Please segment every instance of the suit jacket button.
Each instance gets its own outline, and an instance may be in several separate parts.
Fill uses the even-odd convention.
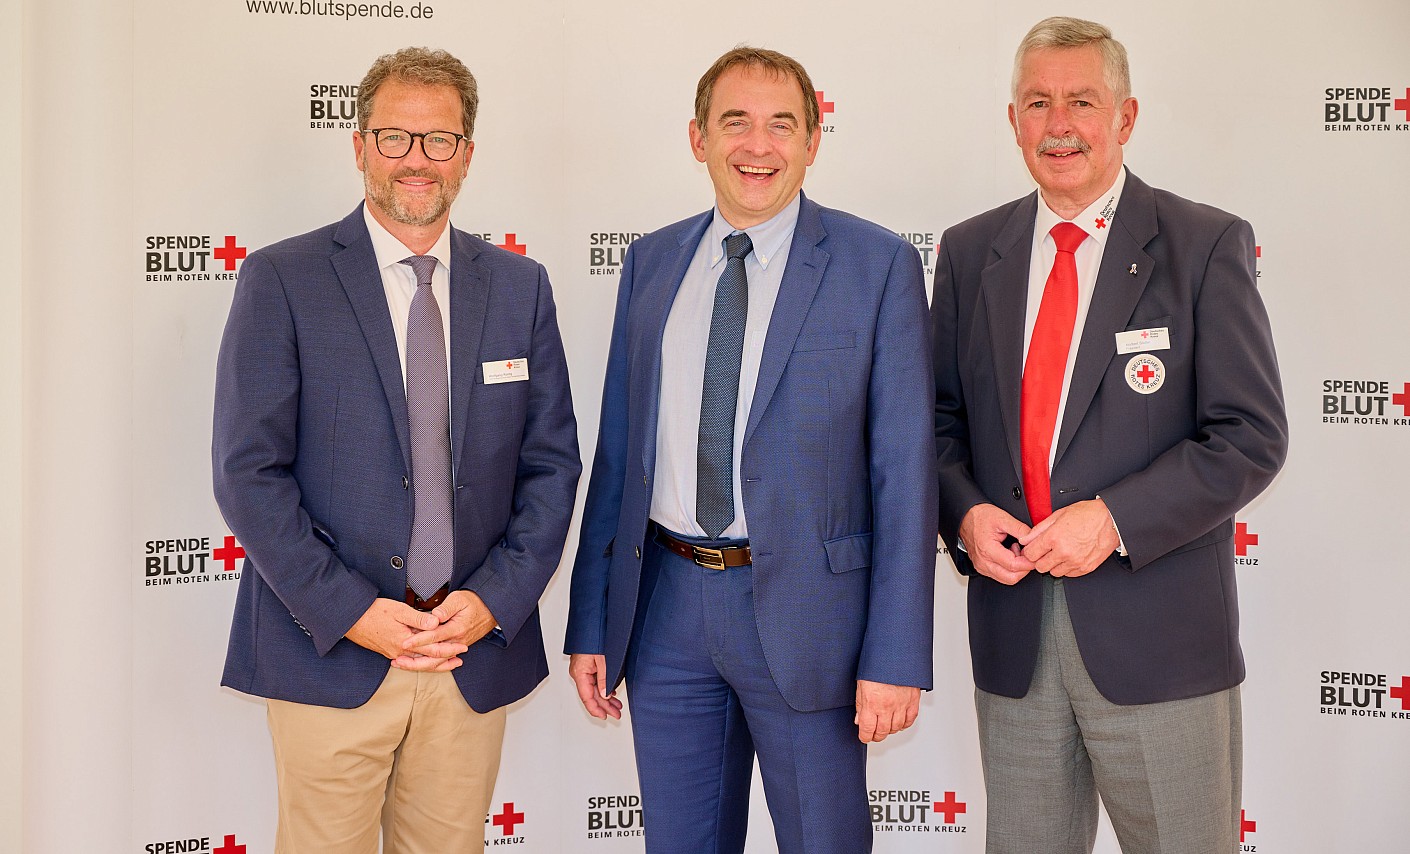
[[[406,476],[402,476],[402,481],[403,489],[405,490],[409,488],[409,480]]]
[[[390,564],[394,569],[401,570],[404,564],[403,558],[399,556],[393,556],[390,560]]]
[[[649,485],[647,476],[644,473],[642,478],[644,486],[645,485]]]
[[[641,558],[641,551],[640,547],[635,547],[635,555],[638,560],[642,559]]]
[[[1012,490],[1012,495],[1015,500],[1022,500],[1022,491],[1020,487],[1016,486]]]

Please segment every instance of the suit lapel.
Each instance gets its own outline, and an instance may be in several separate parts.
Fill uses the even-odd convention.
[[[1033,232],[1038,194],[1034,193],[1019,203],[992,243],[993,259],[982,271],[980,287],[985,303],[995,370],[995,379],[1005,433],[1015,472],[1021,472],[1020,402],[1023,365],[1023,347]]]
[[[464,233],[451,228],[450,335],[451,401],[452,427],[451,446],[457,475],[462,459],[472,394],[481,368],[479,359],[491,284],[491,274],[479,259],[480,251]]]
[[[380,378],[407,471],[411,468],[407,408],[399,352],[375,252],[363,219],[362,206],[357,209],[339,224],[333,238],[345,248],[332,256],[332,263],[360,326]]]
[[[745,444],[749,442],[778,385],[806,316],[819,287],[830,256],[820,245],[827,235],[821,222],[818,206],[804,196],[801,202],[787,261],[766,334],[757,381],[743,440]]]
[[[1115,352],[1115,334],[1126,328],[1151,276],[1154,262],[1143,249],[1158,232],[1153,193],[1150,187],[1128,172],[1120,203],[1107,240],[1074,366],[1061,428],[1058,435],[1054,463],[1060,460],[1086,415]],[[1133,264],[1138,272],[1134,276],[1130,272]]]
[[[642,345],[643,371],[630,399],[643,401],[646,407],[642,424],[653,425],[643,444],[643,469],[648,477],[654,477],[656,444],[654,431],[659,415],[659,397],[661,385],[662,351],[665,326],[676,296],[702,238],[713,218],[712,210],[701,215],[682,230],[678,242],[678,251],[668,258],[655,262],[650,259],[639,259],[640,276],[650,278],[634,285],[634,299],[642,300],[638,310],[643,325],[640,330]]]

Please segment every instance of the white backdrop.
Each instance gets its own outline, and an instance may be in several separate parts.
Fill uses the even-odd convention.
[[[984,4],[879,0],[866,4],[716,2],[705,17],[646,2],[392,0],[415,20],[296,14],[331,4],[292,0],[290,15],[264,0],[23,1],[20,295],[22,391],[23,435],[3,444],[25,462],[23,563],[24,852],[271,852],[275,794],[262,704],[217,687],[240,560],[209,494],[209,435],[214,358],[242,252],[343,217],[362,195],[348,128],[351,88],[376,55],[410,43],[445,47],[466,61],[482,85],[476,154],[454,218],[458,227],[519,246],[546,265],[556,288],[585,455],[591,453],[622,240],[709,207],[712,190],[685,141],[696,78],[718,54],[742,41],[780,49],[805,63],[829,108],[809,195],[912,237],[928,264],[946,226],[1032,190],[1004,116],[1012,51],[1027,27],[1055,9],[1032,0]],[[1278,854],[1405,850],[1405,804],[1410,798],[1410,577],[1403,551],[1410,434],[1410,356],[1403,331],[1410,298],[1405,246],[1410,188],[1410,12],[1401,0],[1279,3],[1276,14],[1210,0],[1153,9],[1081,1],[1059,11],[1107,22],[1130,51],[1141,112],[1126,162],[1147,182],[1238,213],[1253,222],[1260,245],[1260,280],[1279,346],[1294,441],[1288,465],[1272,489],[1241,515],[1246,688],[1245,850]],[[629,731],[582,714],[559,657],[568,585],[566,565],[543,600],[553,677],[513,710],[487,841],[525,853],[642,851]],[[985,809],[975,741],[962,582],[942,557],[937,588],[936,681],[916,728],[872,750],[878,852],[981,852]],[[760,793],[749,852],[774,849]],[[1369,120],[1328,123],[1329,106]],[[1358,410],[1386,423],[1354,423]],[[1105,830],[1098,851],[1118,850]]]

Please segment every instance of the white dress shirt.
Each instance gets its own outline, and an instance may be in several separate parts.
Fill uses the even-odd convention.
[[[656,465],[650,518],[667,529],[688,536],[705,537],[705,533],[696,520],[697,449],[704,370],[717,281],[725,267],[723,240],[735,231],[716,210],[683,279],[667,319],[662,343],[661,382],[656,438]],[[741,448],[759,371],[764,344],[797,221],[801,197],[796,195],[792,202],[769,221],[743,230],[751,239],[753,250],[744,260],[748,284],[748,309],[740,373],[733,446],[733,473],[734,519],[722,534],[723,538],[748,538],[739,473]]]
[[[406,385],[406,342],[410,305],[418,285],[412,266],[399,262],[415,254],[381,225],[364,205],[363,214],[373,246],[397,342],[404,389]],[[427,254],[436,257],[437,262],[432,279],[432,291],[439,307],[446,344],[448,379],[449,383],[451,354],[450,341],[450,270],[450,227],[449,223]]]
[[[1054,437],[1059,433],[1064,415],[1076,356],[1084,328],[1111,223],[1115,217],[1126,174],[1124,166],[1112,187],[1071,221],[1083,229],[1089,236],[1078,248],[1075,255],[1078,284],[1078,302],[1075,322],[1063,379],[1059,408],[1054,424]],[[1053,227],[1064,220],[1043,201],[1040,190],[1031,255],[1023,351],[1025,364],[1044,289],[1056,255],[1056,244],[1050,233]],[[1050,445],[1049,470],[1054,462],[1057,446],[1055,441]]]

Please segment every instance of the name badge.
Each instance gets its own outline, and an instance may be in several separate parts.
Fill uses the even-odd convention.
[[[1170,349],[1169,334],[1167,327],[1160,327],[1120,332],[1115,334],[1116,350],[1118,354],[1126,354]]]
[[[481,363],[485,385],[512,382],[527,381],[529,377],[527,358],[518,358]]]

